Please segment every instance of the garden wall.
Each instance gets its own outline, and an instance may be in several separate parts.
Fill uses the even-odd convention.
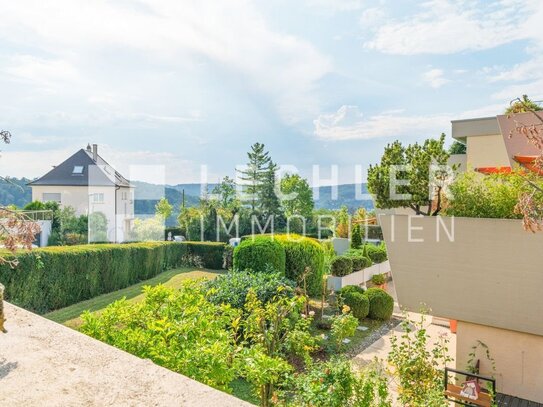
[[[389,262],[388,260],[381,263],[373,265],[362,270],[354,272],[342,277],[340,277],[329,275],[327,281],[327,286],[328,290],[332,290],[337,291],[346,286],[351,285],[359,285],[364,283],[370,281],[374,274],[379,274],[388,273],[391,271]]]
[[[40,313],[44,313],[70,305],[96,296],[123,288],[152,277],[167,269],[185,265],[190,256],[199,256],[204,267],[218,269],[222,267],[222,256],[225,244],[219,243],[176,242],[147,242],[127,244],[109,244],[49,247],[20,252],[6,257],[18,260],[18,264],[14,269],[7,264],[0,265],[0,282],[6,286],[5,299],[24,308]]]

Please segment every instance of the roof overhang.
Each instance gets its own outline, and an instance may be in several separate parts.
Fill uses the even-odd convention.
[[[497,116],[489,117],[455,120],[451,121],[452,127],[452,137],[460,142],[465,143],[468,136],[474,136],[497,135],[501,134],[500,128],[498,123]]]

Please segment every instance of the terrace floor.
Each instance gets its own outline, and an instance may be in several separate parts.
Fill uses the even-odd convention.
[[[147,406],[219,406],[223,407],[250,406],[243,401],[157,365],[148,360],[141,359],[68,328],[5,302],[7,334],[0,334],[0,404],[8,406]]]

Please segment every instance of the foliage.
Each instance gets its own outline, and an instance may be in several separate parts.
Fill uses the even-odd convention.
[[[293,234],[275,235],[274,239],[278,241],[283,247],[286,254],[286,264],[285,272],[287,277],[297,283],[301,287],[305,286],[309,296],[316,296],[320,295],[322,288],[322,281],[324,273],[324,249],[317,240]]]
[[[272,269],[284,274],[285,270],[286,254],[282,244],[276,240],[266,237],[256,237],[244,240],[234,249],[233,262],[234,269],[241,270],[252,270],[256,272],[261,272]]]
[[[391,407],[386,379],[377,368],[372,366],[363,372],[354,372],[349,361],[342,358],[334,358],[329,361],[316,363],[304,373],[292,377],[291,391],[281,393],[281,402],[288,406],[321,407]]]
[[[162,197],[157,203],[155,206],[155,214],[165,220],[171,216],[173,209],[173,205],[171,205],[166,197]]]
[[[361,228],[359,224],[356,224],[353,229],[351,240],[351,248],[356,249],[360,248],[362,245],[362,235]]]
[[[32,180],[25,178],[19,178],[5,176],[7,177],[0,177],[0,205],[4,206],[15,205],[18,207],[23,207],[32,200],[32,195],[31,188],[27,184]]]
[[[281,203],[284,209],[286,217],[296,215],[302,216],[307,219],[310,219],[314,206],[313,193],[306,179],[302,178],[297,174],[286,174],[281,180],[280,186],[281,191],[284,195],[295,194],[297,195],[291,199],[283,199]]]
[[[185,265],[189,257],[197,257],[202,259],[203,266],[210,268],[215,267],[220,268],[222,263],[222,252],[224,247],[223,243],[161,242],[147,242],[124,244],[101,244],[74,246],[63,246],[40,248],[31,251],[21,250],[12,255],[5,254],[10,259],[19,261],[19,265],[13,270],[8,264],[0,265],[0,280],[6,287],[6,299],[14,304],[38,313],[43,313],[70,305],[96,296],[123,288],[152,277],[166,269]]]
[[[392,296],[382,289],[373,287],[368,289],[365,293],[369,300],[370,309],[368,314],[369,318],[373,319],[386,320],[390,319],[392,315],[394,306],[394,300]]]
[[[337,256],[331,260],[331,275],[339,277],[345,276],[353,272],[353,262],[351,258],[347,256]]]
[[[99,211],[95,211],[88,215],[88,242],[102,242],[107,241],[107,228],[108,222],[106,217],[104,213]]]
[[[540,111],[543,109],[540,105],[529,99],[527,95],[523,95],[522,97],[515,100],[510,106],[505,109],[505,114],[514,114],[527,112],[534,111]]]
[[[449,340],[447,336],[442,336],[430,347],[428,342],[430,337],[426,330],[424,322],[424,315],[420,321],[412,321],[407,318],[401,323],[403,333],[399,338],[393,334],[391,338],[391,350],[388,356],[388,361],[393,369],[393,375],[398,380],[399,401],[402,405],[411,406],[423,406],[440,407],[444,405],[443,396],[443,369],[451,360],[447,353]]]
[[[350,309],[348,305],[343,305],[341,314],[337,315],[332,318],[331,335],[335,345],[338,349],[342,347],[343,342],[346,338],[354,336],[359,323],[357,318],[350,313]]]
[[[341,238],[348,238],[350,230],[350,220],[348,211],[347,207],[343,205],[340,210],[338,214],[337,220],[338,224],[336,230],[336,235]]]
[[[221,182],[213,188],[212,193],[216,195],[221,207],[229,209],[235,212],[239,209],[240,203],[237,198],[235,181],[226,175]]]
[[[341,299],[341,303],[346,305],[350,308],[353,315],[360,320],[361,320],[367,317],[369,313],[370,305],[368,297],[364,294],[365,290],[358,286],[350,285],[342,288],[338,293]]]
[[[139,241],[162,241],[164,234],[164,218],[160,216],[155,216],[145,219],[138,218],[134,220],[134,224],[131,233],[130,240]]]
[[[449,187],[450,198],[445,211],[447,216],[456,216],[482,218],[519,218],[523,216],[515,210],[520,195],[529,191],[530,187],[526,182],[526,178],[538,185],[543,185],[535,176],[527,174],[522,175],[517,172],[509,174],[492,174],[483,176],[472,171],[468,171],[459,175]],[[543,205],[543,196],[534,196],[539,205]]]
[[[235,270],[208,282],[206,286],[208,290],[208,298],[212,303],[219,304],[228,304],[234,308],[243,309],[249,290],[253,290],[258,300],[265,304],[271,301],[277,296],[293,297],[295,284],[291,281],[287,279],[281,274],[271,269],[264,272],[240,271]]]
[[[219,389],[229,390],[228,384],[235,378],[236,370],[232,362],[235,355],[235,333],[228,328],[240,313],[227,306],[218,306],[207,301],[202,283],[188,280],[177,291],[163,286],[146,287],[144,301],[137,303],[131,303],[124,299],[111,304],[100,315],[87,312],[82,316],[83,322],[81,329],[83,333],[145,359],[150,359],[155,363]]]
[[[372,265],[372,260],[367,257],[352,255],[346,255],[351,258],[353,266],[352,265],[352,270],[354,271],[358,271],[368,267]]]
[[[371,279],[371,282],[376,285],[381,285],[385,284],[386,280],[385,275],[381,273],[382,274],[374,274]]]
[[[283,348],[286,354],[290,357],[296,357],[300,358],[304,361],[306,366],[309,366],[312,362],[311,354],[320,348],[320,337],[314,335],[311,330],[311,326],[313,319],[314,312],[310,311],[308,315],[302,313],[302,318],[298,319],[292,329],[290,329],[285,338]]]
[[[369,167],[368,173],[368,190],[373,194],[375,203],[378,208],[388,208],[409,207],[417,214],[436,215],[441,211],[443,190],[451,175],[442,169],[431,171],[431,165],[445,166],[450,155],[444,148],[445,136],[443,133],[439,139],[428,139],[421,145],[417,143],[404,147],[399,140],[386,147],[380,163]],[[405,185],[390,186],[393,179],[392,175],[396,169],[396,180],[404,180],[409,182]],[[408,196],[393,197],[391,192]],[[429,208],[424,212],[422,207]]]
[[[467,151],[466,146],[465,144],[455,140],[451,146],[450,146],[448,151],[450,155],[461,154],[466,154]]]
[[[383,244],[376,246],[372,244],[366,244],[364,247],[365,256],[367,256],[371,260],[373,264],[378,264],[383,262],[387,260],[387,253],[385,245]]]

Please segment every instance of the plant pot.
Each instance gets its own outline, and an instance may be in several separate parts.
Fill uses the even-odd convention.
[[[450,328],[451,333],[452,333],[456,334],[457,330],[457,320],[449,320]]]

